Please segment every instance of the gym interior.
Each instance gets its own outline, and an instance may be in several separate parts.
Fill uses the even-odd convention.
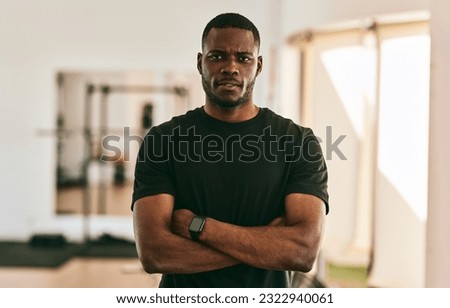
[[[0,94],[1,144],[0,287],[157,287],[161,275],[146,275],[138,261],[134,243],[131,206],[135,160],[142,139],[151,127],[203,104],[204,95],[196,68],[196,58],[204,25],[213,17],[224,12],[239,12],[253,21],[261,33],[264,68],[255,85],[254,102],[312,129],[320,139],[329,170],[330,213],[327,217],[321,251],[313,271],[302,276],[304,286],[356,288],[363,287],[450,287],[450,247],[448,243],[450,208],[450,141],[449,137],[450,91],[447,82],[450,78],[450,21],[447,16],[450,6],[448,0],[315,0],[231,0],[226,2],[194,0],[143,1],[24,1],[2,0],[0,4]]]

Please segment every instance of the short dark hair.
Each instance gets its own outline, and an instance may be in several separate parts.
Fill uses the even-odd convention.
[[[239,14],[235,13],[224,13],[217,16],[210,21],[206,26],[203,32],[202,37],[202,49],[206,41],[207,37],[209,33],[212,28],[217,28],[221,29],[226,28],[235,28],[247,30],[251,31],[253,35],[255,43],[259,51],[260,43],[260,37],[259,32],[255,25],[247,18]]]

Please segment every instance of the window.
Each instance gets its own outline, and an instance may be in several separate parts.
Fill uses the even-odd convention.
[[[322,140],[322,145],[329,169],[330,197],[331,214],[328,218],[323,248],[327,260],[343,264],[371,265],[370,283],[375,286],[422,286],[425,261],[425,227],[427,203],[428,125],[430,62],[430,40],[426,21],[392,24],[373,24],[369,27],[332,32],[313,32],[309,35],[305,35],[301,45],[301,114],[302,124],[311,127]],[[338,149],[334,143],[339,140]]]

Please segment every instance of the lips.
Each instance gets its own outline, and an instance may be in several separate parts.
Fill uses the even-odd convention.
[[[241,87],[241,83],[239,81],[232,79],[221,79],[223,80],[219,80],[216,84],[218,85],[216,86],[222,86],[228,88]]]

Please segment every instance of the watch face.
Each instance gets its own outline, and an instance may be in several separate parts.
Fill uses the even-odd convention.
[[[194,217],[190,225],[189,229],[190,231],[199,232],[201,229],[204,223],[204,219],[200,217]]]

